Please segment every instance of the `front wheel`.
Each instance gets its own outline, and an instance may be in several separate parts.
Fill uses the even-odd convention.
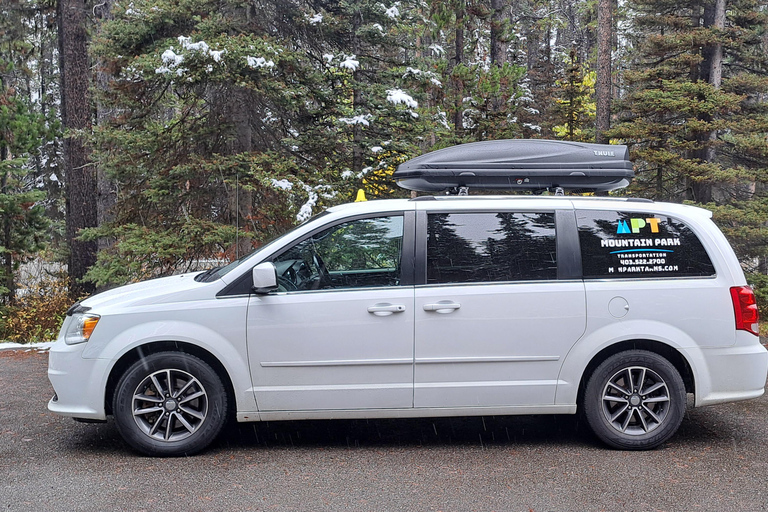
[[[226,391],[219,376],[206,362],[192,355],[179,352],[162,352],[149,355],[136,362],[120,377],[113,399],[113,412],[118,430],[123,438],[131,447],[144,454],[156,456],[178,456],[191,455],[204,449],[215,439],[226,422],[228,403]]]
[[[642,350],[631,350],[615,354],[607,359],[596,368],[588,380],[584,393],[582,406],[586,420],[597,437],[610,446],[618,449],[643,450],[655,448],[671,438],[679,427],[683,419],[686,405],[686,393],[684,384],[679,372],[668,360],[655,353]]]

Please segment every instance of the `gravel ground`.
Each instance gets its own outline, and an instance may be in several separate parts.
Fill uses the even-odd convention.
[[[376,511],[680,511],[768,510],[768,398],[689,411],[679,433],[668,443],[655,451],[630,453],[605,449],[572,417],[502,417],[414,420],[278,422],[232,426],[213,447],[195,458],[157,459],[135,455],[121,441],[113,424],[82,424],[48,413],[46,403],[53,391],[46,377],[47,355],[32,352],[0,351],[0,510],[27,511],[181,510]]]

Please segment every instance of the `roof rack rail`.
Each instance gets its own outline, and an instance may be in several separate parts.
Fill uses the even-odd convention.
[[[551,191],[559,195],[566,190],[588,192],[608,191],[627,186],[634,175],[632,164],[629,160],[627,147],[622,145],[609,145],[549,140],[518,139],[487,141],[464,144],[446,148],[422,155],[400,164],[393,175],[398,185],[406,189],[424,192],[439,192],[446,191],[450,194],[462,195],[470,188],[509,190]]]

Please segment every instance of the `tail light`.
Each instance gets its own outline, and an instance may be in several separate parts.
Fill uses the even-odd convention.
[[[737,330],[744,330],[755,335],[759,335],[759,315],[755,297],[753,290],[749,286],[730,287],[735,317]]]

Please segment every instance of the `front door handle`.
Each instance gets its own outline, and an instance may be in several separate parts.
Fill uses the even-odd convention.
[[[394,313],[401,313],[405,311],[405,306],[399,304],[379,303],[374,305],[367,308],[367,311],[377,316],[388,316]]]
[[[424,311],[433,311],[437,313],[444,314],[450,313],[460,308],[461,306],[460,304],[452,301],[440,301],[436,303],[428,303],[423,306]]]

